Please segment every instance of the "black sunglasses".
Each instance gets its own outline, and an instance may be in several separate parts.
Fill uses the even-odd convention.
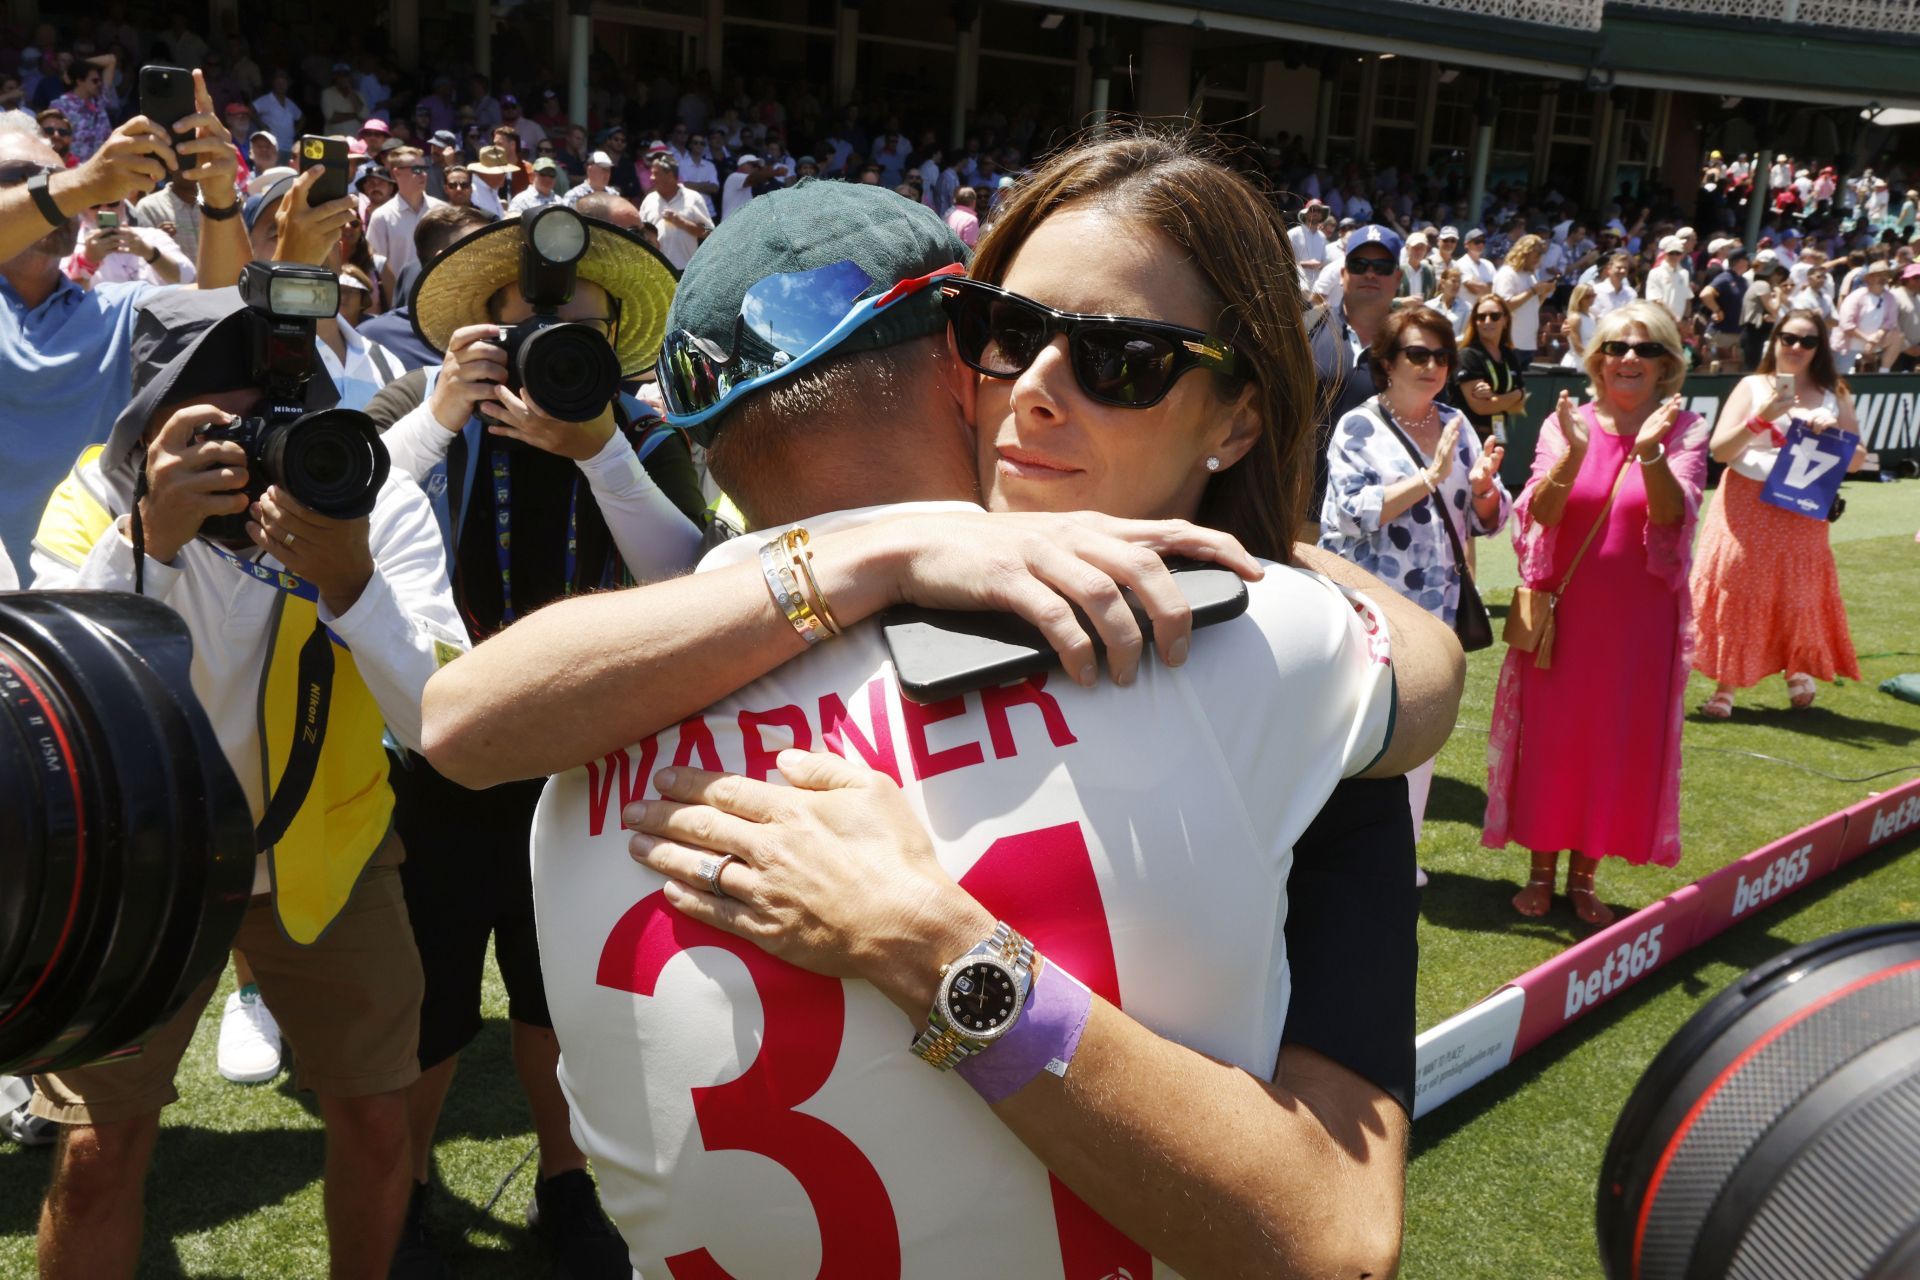
[[[1473,319],[1476,323],[1487,322],[1504,322],[1507,318],[1504,313],[1486,312],[1474,314]]]
[[[0,187],[12,187],[20,185],[40,174],[49,174],[59,171],[51,167],[31,161],[0,165]]]
[[[445,183],[445,190],[466,190],[471,188],[472,184],[469,180],[464,182],[451,182]]]
[[[1778,340],[1781,344],[1806,350],[1814,350],[1821,344],[1818,335],[1801,334],[1782,332],[1777,335]]]
[[[70,127],[49,124],[42,126],[42,132],[50,136],[67,137],[72,137],[73,131]]]
[[[1363,258],[1346,258],[1345,269],[1351,275],[1359,276],[1369,274],[1384,277],[1392,276],[1398,269],[1397,264],[1388,258],[1370,256]]]
[[[1116,407],[1147,408],[1161,401],[1182,373],[1201,366],[1230,377],[1237,371],[1232,347],[1202,331],[1152,320],[1061,312],[984,282],[958,277],[941,282],[939,290],[961,358],[972,368],[989,377],[1010,379],[1027,370],[1057,334],[1067,337],[1071,365],[1080,388],[1094,401]]]
[[[1668,350],[1663,344],[1656,342],[1631,343],[1617,340],[1601,343],[1601,350],[1607,356],[1622,358],[1631,353],[1645,360],[1666,357],[1670,354]]]
[[[1425,368],[1435,364],[1445,366],[1451,363],[1444,350],[1418,345],[1410,345],[1398,348],[1396,353],[1405,357],[1410,364],[1417,368]]]

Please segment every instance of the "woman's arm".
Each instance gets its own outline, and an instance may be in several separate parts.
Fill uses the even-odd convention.
[[[1859,431],[1854,403],[1850,391],[1841,387],[1837,392],[1838,411],[1836,415],[1837,424],[1841,430],[1855,434]],[[1863,440],[1856,449],[1847,469],[1850,474],[1858,471],[1864,467],[1868,453]]]
[[[1531,485],[1533,491],[1530,497],[1528,519],[1547,528],[1557,526],[1564,514],[1566,504],[1583,462],[1588,442],[1585,422],[1573,407],[1570,394],[1562,390],[1555,414],[1559,434],[1564,440],[1567,449],[1544,472],[1537,474]]]
[[[1680,524],[1687,514],[1686,495],[1667,455],[1668,448],[1680,449],[1681,441],[1673,429],[1683,404],[1683,397],[1677,394],[1653,411],[1637,434],[1633,452],[1636,464],[1642,467],[1649,505],[1648,518],[1650,524],[1668,526]]]
[[[805,643],[774,605],[757,561],[624,590],[574,597],[539,609],[436,673],[424,697],[424,755],[446,776],[474,789],[554,773],[606,754],[698,712],[804,651]],[[840,625],[850,626],[895,603],[1016,613],[1040,628],[1070,674],[1090,685],[1097,669],[1093,643],[1073,615],[1076,604],[1093,620],[1117,683],[1130,683],[1142,655],[1140,630],[1119,591],[1124,584],[1148,610],[1160,658],[1183,657],[1191,623],[1187,604],[1159,557],[1172,554],[1211,560],[1254,580],[1261,568],[1231,536],[1176,521],[1124,521],[1098,515],[969,515],[905,517],[813,540],[813,572]]]
[[[1724,465],[1733,463],[1744,451],[1753,437],[1746,424],[1755,416],[1752,410],[1751,378],[1742,378],[1728,398],[1712,433],[1710,451],[1714,460]]]

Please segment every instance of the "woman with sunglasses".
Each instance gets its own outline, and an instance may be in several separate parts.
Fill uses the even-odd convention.
[[[1825,520],[1796,514],[1761,500],[1760,494],[1778,459],[1787,426],[1796,421],[1813,431],[1858,431],[1851,391],[1837,372],[1826,323],[1816,311],[1792,310],[1777,324],[1755,374],[1742,379],[1727,400],[1712,438],[1712,457],[1725,465],[1718,500],[1705,516],[1691,586],[1697,633],[1694,668],[1716,682],[1716,691],[1699,710],[1710,719],[1730,718],[1736,692],[1777,674],[1785,675],[1791,707],[1802,710],[1814,704],[1817,680],[1861,679]],[[1847,470],[1858,470],[1865,462],[1865,447],[1857,447]]]
[[[1451,374],[1464,402],[1464,412],[1476,434],[1505,443],[1509,418],[1522,412],[1525,406],[1524,365],[1511,337],[1512,314],[1507,301],[1494,290],[1475,300],[1468,322],[1468,331]]]
[[[113,71],[115,60],[111,54],[75,60],[63,72],[68,91],[49,104],[71,122],[73,133],[70,154],[76,162],[85,162],[104,144],[113,126],[109,118],[104,90]]]
[[[1676,323],[1658,304],[1636,302],[1610,312],[1598,323],[1585,367],[1594,398],[1577,409],[1566,391],[1542,428],[1530,479],[1515,507],[1515,540],[1522,582],[1536,593],[1557,594],[1551,643],[1533,652],[1510,646],[1499,677],[1489,747],[1488,805],[1482,843],[1495,850],[1515,841],[1533,851],[1530,881],[1512,901],[1523,916],[1546,915],[1555,889],[1560,849],[1571,850],[1566,891],[1581,922],[1603,928],[1614,916],[1595,888],[1595,872],[1604,856],[1671,867],[1679,859],[1680,734],[1692,611],[1687,581],[1693,532],[1706,472],[1707,424],[1682,408],[1678,392],[1686,374]]]
[[[1378,395],[1337,422],[1329,448],[1329,484],[1320,515],[1322,547],[1358,565],[1453,628],[1471,572],[1463,552],[1472,537],[1491,537],[1504,528],[1512,503],[1497,475],[1505,450],[1494,440],[1483,453],[1480,439],[1459,409],[1437,405],[1435,397],[1447,387],[1456,349],[1450,323],[1437,312],[1425,307],[1396,312],[1385,322],[1368,355]],[[1420,836],[1434,762],[1430,759],[1407,775],[1415,839]]]

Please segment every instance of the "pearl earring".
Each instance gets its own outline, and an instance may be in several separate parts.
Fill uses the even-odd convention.
[[[1221,460],[1216,456],[1209,455],[1206,459],[1204,464],[1207,471],[1212,472],[1218,472],[1221,467]]]

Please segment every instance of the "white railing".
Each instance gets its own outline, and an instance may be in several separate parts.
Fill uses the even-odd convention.
[[[1411,0],[1444,11],[1590,31],[1598,30],[1601,24],[1601,0]]]
[[[1687,15],[1716,17],[1734,20],[1753,19],[1872,32],[1920,35],[1920,0],[1608,0],[1617,3]]]

